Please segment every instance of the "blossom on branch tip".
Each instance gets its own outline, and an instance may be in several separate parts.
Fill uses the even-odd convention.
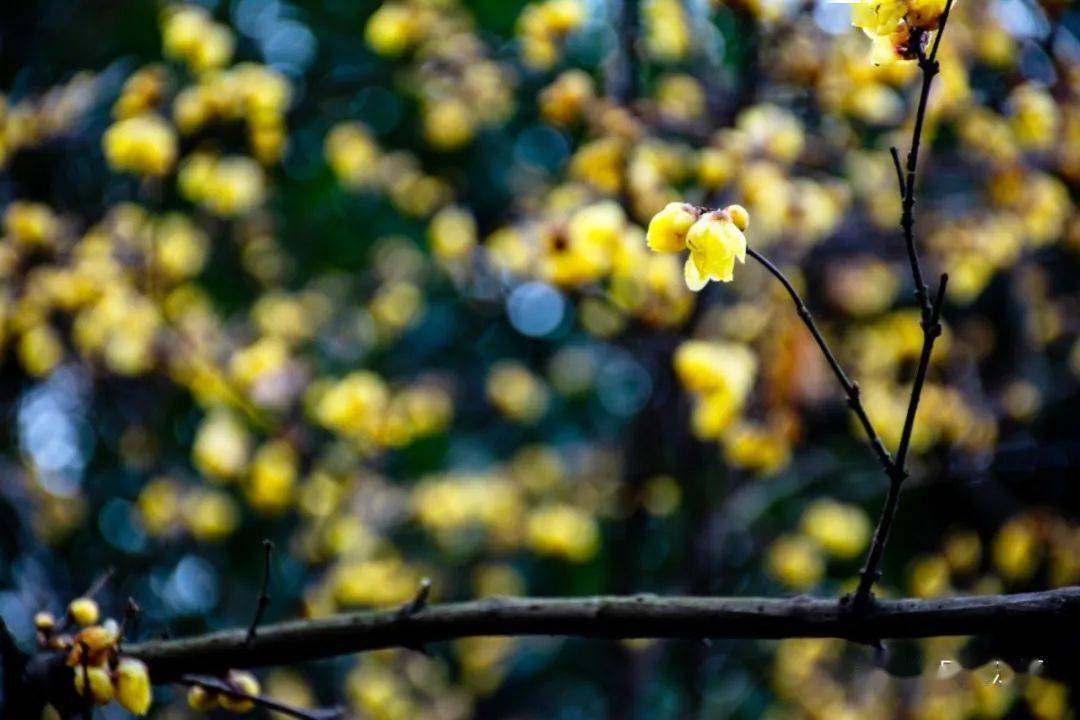
[[[946,0],[861,0],[852,9],[852,25],[861,29],[874,40],[871,57],[874,65],[887,65],[897,60],[913,60],[918,58],[923,51],[928,32],[936,30],[946,6]]]
[[[692,291],[700,290],[711,280],[727,282],[732,281],[735,261],[745,262],[746,240],[743,231],[749,226],[749,214],[741,205],[731,205],[724,209],[708,212],[685,203],[670,203],[651,220],[646,237],[648,247],[657,252],[677,252],[685,248],[691,250],[684,269],[685,282]]]

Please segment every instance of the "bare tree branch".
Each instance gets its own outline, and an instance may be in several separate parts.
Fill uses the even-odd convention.
[[[404,623],[398,610],[358,613],[263,626],[256,649],[245,644],[246,630],[225,631],[186,639],[154,641],[128,646],[126,653],[147,663],[155,683],[174,682],[196,669],[205,675],[236,668],[284,665],[381,648],[406,647],[470,636],[573,636],[589,638],[743,638],[836,637],[864,642],[869,638],[908,638],[983,634],[1031,636],[1074,631],[1080,622],[1080,587],[1024,594],[923,599],[881,600],[857,614],[842,601],[801,596],[789,599],[636,596],[569,599],[495,598],[463,603],[431,605]]]

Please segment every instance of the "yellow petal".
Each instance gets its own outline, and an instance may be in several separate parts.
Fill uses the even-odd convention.
[[[699,291],[704,288],[708,282],[708,278],[699,271],[693,259],[693,254],[687,258],[684,268],[684,277],[688,288],[695,292]]]

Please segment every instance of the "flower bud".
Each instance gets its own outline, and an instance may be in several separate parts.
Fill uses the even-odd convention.
[[[75,667],[74,684],[76,693],[84,699],[87,695],[87,678],[89,678],[89,695],[97,705],[105,705],[112,701],[114,694],[113,686],[108,671],[103,667],[89,666],[91,667]]]
[[[748,211],[742,206],[737,204],[733,204],[726,207],[723,211],[727,214],[738,229],[745,232],[748,228],[750,219]]]
[[[218,705],[218,696],[215,692],[211,691],[199,685],[190,686],[187,696],[188,705],[194,710],[206,712],[215,709]]]
[[[140,716],[145,715],[149,709],[152,701],[152,691],[147,667],[143,662],[132,658],[125,658],[120,661],[116,671],[116,701],[130,712]]]
[[[686,203],[674,202],[669,204],[652,218],[649,225],[646,238],[649,248],[657,252],[677,252],[685,248],[687,232],[700,216],[698,209]]]
[[[82,597],[74,600],[70,603],[68,610],[70,616],[79,626],[84,627],[95,624],[98,620],[100,616],[100,612],[98,604],[91,598]]]
[[[261,689],[258,681],[252,673],[241,671],[230,671],[228,678],[228,683],[238,690],[248,695],[258,695]],[[246,713],[251,711],[256,705],[250,700],[231,697],[223,693],[218,700],[223,708],[234,713]]]

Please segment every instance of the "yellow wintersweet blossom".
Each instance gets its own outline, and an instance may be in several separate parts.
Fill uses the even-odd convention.
[[[228,684],[246,694],[250,696],[258,696],[261,692],[261,687],[254,675],[246,671],[233,670],[228,673],[227,680]],[[255,703],[249,699],[235,697],[222,693],[218,700],[222,708],[232,713],[241,714],[247,713],[254,709]]]
[[[530,424],[539,420],[547,410],[549,402],[549,392],[543,381],[522,364],[512,361],[502,361],[493,366],[486,381],[486,393],[489,400],[500,412],[515,422]]]
[[[682,344],[675,353],[674,364],[677,375],[684,386],[696,396],[691,422],[695,434],[702,438],[718,438],[729,427],[743,407],[753,385],[757,369],[757,359],[748,347],[736,343],[693,340]]]
[[[238,477],[247,465],[251,440],[247,429],[233,414],[225,410],[215,410],[204,419],[197,432],[192,449],[192,455],[195,466],[205,475],[213,479],[225,479]]]
[[[898,60],[911,60],[918,57],[920,50],[915,44],[925,42],[925,33],[936,29],[946,5],[946,0],[862,0],[853,7],[852,20],[854,26],[863,29],[866,34],[873,39],[872,62],[876,65],[886,65]]]
[[[178,183],[181,193],[187,198],[201,205],[214,214],[225,217],[247,214],[262,202],[265,191],[265,175],[260,165],[254,160],[245,156],[228,156],[220,158],[208,153],[200,152],[188,156],[182,164],[179,172]]]
[[[726,282],[732,281],[735,261],[746,262],[746,239],[743,233],[749,225],[749,215],[743,206],[732,205],[722,210],[707,212],[684,203],[670,203],[654,217],[650,223],[646,238],[647,243],[652,250],[659,252],[677,252],[685,247],[691,250],[684,267],[686,285],[693,291],[699,291],[711,280]]]
[[[77,667],[75,671],[74,684],[76,695],[92,698],[93,702],[99,705],[106,705],[114,699],[114,689],[107,668],[95,666],[91,667]]]
[[[230,30],[224,25],[214,22],[207,11],[202,7],[191,3],[166,8],[163,17],[162,35],[164,56],[182,60],[197,72],[204,72],[223,67],[231,60],[234,48],[234,39]]]
[[[863,510],[857,506],[842,503],[829,499],[823,499],[814,502],[804,511],[801,522],[802,530],[814,540],[830,555],[843,559],[851,559],[858,555],[866,546],[870,537],[871,527],[869,519]]]
[[[400,3],[390,2],[384,4],[373,13],[366,24],[364,35],[368,46],[376,53],[385,57],[393,57],[401,55],[414,45],[418,37],[420,14],[417,10]]]
[[[686,248],[686,236],[690,229],[702,214],[700,209],[683,202],[674,202],[669,204],[652,218],[647,229],[646,241],[649,248],[656,252],[678,252]]]
[[[288,508],[293,499],[298,472],[299,459],[295,449],[287,440],[272,440],[261,446],[254,456],[251,466],[251,471],[245,489],[246,496],[252,507],[258,511],[270,515],[279,514]]]
[[[60,229],[60,222],[53,210],[45,204],[20,200],[15,200],[8,205],[3,218],[3,228],[6,235],[17,244],[30,248],[47,247],[53,244]]]
[[[757,359],[748,347],[737,343],[690,340],[680,345],[675,354],[674,366],[680,380],[687,389],[696,394],[710,394],[716,392],[727,392],[741,396],[748,394],[753,383],[757,368]]]
[[[175,163],[178,151],[176,134],[171,125],[158,115],[148,113],[120,120],[109,127],[103,137],[103,147],[108,164],[121,172],[131,172],[139,175],[159,177],[168,173]]]
[[[458,206],[447,206],[438,212],[432,219],[428,232],[429,243],[432,251],[440,260],[451,262],[465,259],[477,244],[477,224],[475,218],[468,209]]]
[[[599,531],[595,518],[579,508],[564,504],[557,504],[539,508],[529,516],[527,526],[527,541],[529,546],[539,554],[556,556],[578,562],[587,560],[594,556],[599,546]]]
[[[131,713],[141,716],[147,713],[152,702],[152,690],[148,671],[146,666],[142,661],[131,658],[123,658],[119,663],[115,672],[116,701]]]
[[[806,590],[818,584],[824,575],[825,563],[820,547],[812,540],[802,535],[786,535],[778,538],[771,544],[767,552],[766,565],[768,573],[788,587],[797,590]]]

